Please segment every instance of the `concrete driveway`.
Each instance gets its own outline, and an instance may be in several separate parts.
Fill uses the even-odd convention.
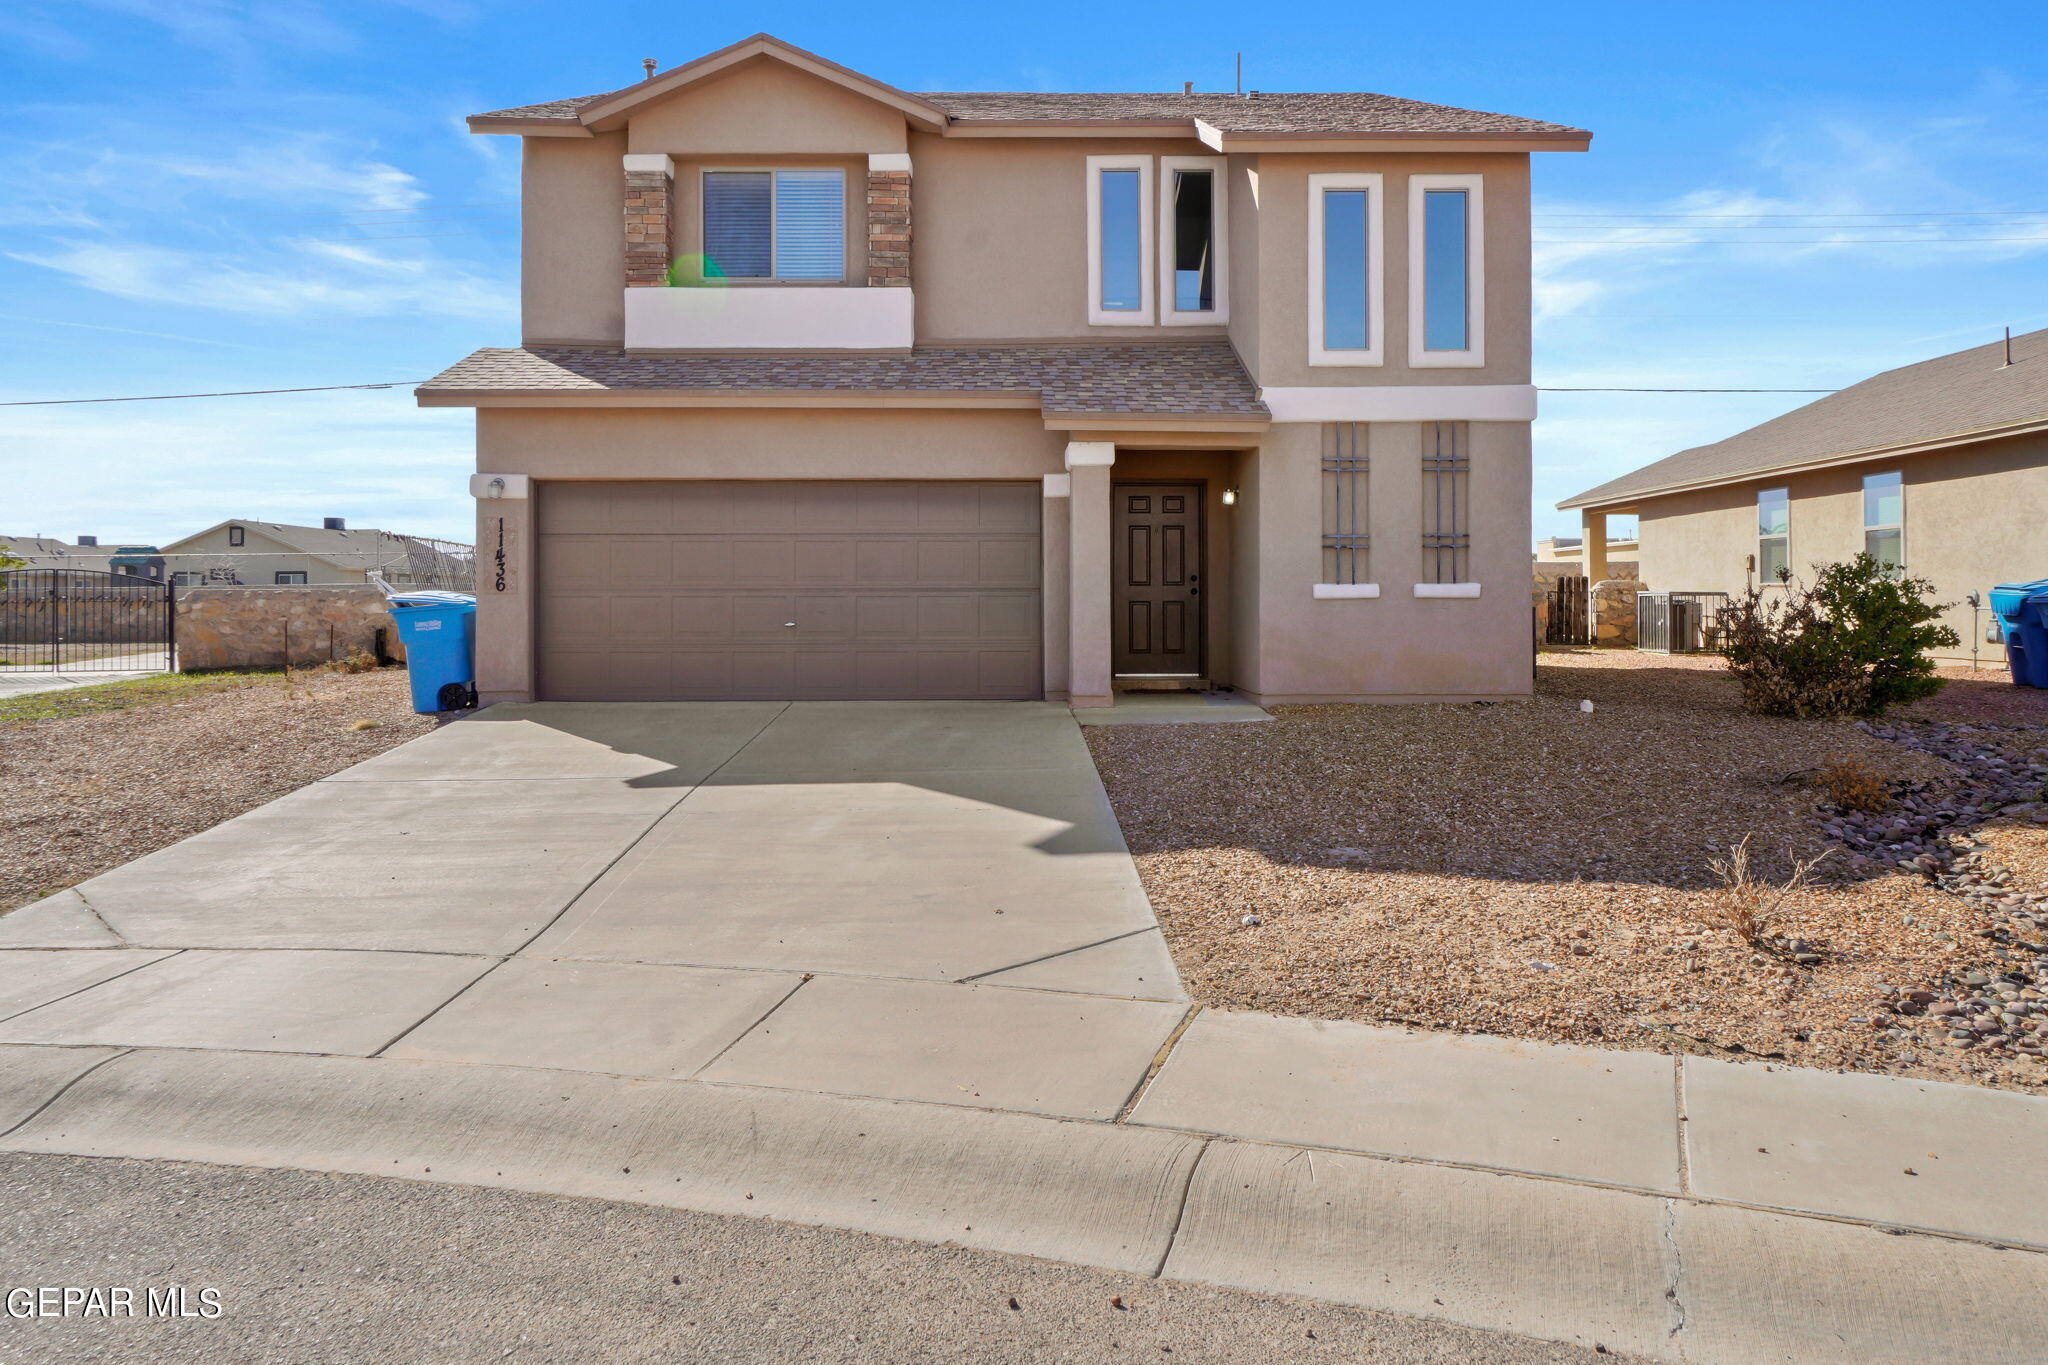
[[[2048,1326],[2048,1200],[2031,1193],[2048,1100],[1956,1086],[1192,1009],[1183,994],[1073,716],[1054,706],[1000,703],[498,706],[0,920],[0,1149],[392,1176],[775,1218],[1350,1304],[1675,1361],[2027,1360]]]

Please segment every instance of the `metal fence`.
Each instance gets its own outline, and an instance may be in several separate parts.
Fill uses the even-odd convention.
[[[132,672],[169,670],[175,664],[175,622],[174,589],[162,580],[106,571],[66,568],[0,570],[0,672]]]

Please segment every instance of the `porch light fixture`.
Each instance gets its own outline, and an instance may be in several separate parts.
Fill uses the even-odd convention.
[[[501,477],[494,477],[485,484],[487,498],[495,499],[502,498],[506,490],[506,481]]]
[[[1238,490],[1234,485],[1226,488],[1221,492],[1221,503],[1226,506],[1233,506],[1237,502]]]

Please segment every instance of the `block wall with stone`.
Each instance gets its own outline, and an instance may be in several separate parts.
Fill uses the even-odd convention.
[[[386,657],[403,658],[394,623],[382,593],[373,587],[311,587],[188,589],[179,591],[177,605],[177,663],[181,671],[245,667],[315,666],[358,652],[376,654],[376,631],[383,630]]]
[[[1641,581],[1631,577],[1605,580],[1592,586],[1594,642],[1595,647],[1634,648],[1637,643],[1637,594],[1647,590]]]
[[[1603,592],[1600,585],[1595,585],[1595,644],[1632,648],[1635,643],[1635,593],[1647,589],[1638,578],[1638,560],[1614,560],[1609,563],[1610,579],[1604,582],[1613,585]],[[1541,639],[1548,625],[1552,594],[1561,578],[1582,576],[1580,563],[1565,561],[1539,562],[1532,562],[1532,599],[1537,637]],[[1603,624],[1613,627],[1606,633],[1601,633]]]

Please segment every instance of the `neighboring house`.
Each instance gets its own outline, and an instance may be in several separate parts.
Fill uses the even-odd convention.
[[[1637,517],[1642,579],[1652,591],[1741,591],[1753,584],[1772,584],[1782,566],[1805,578],[1815,564],[1845,560],[1864,550],[1931,581],[1963,643],[1944,657],[1970,658],[1989,616],[1973,612],[1966,599],[2000,582],[2048,577],[2048,329],[2012,338],[1998,342],[1888,371],[1719,442],[1680,452],[1558,504],[1582,510],[1588,544],[1600,544],[1609,514]]]
[[[0,535],[0,551],[22,561],[21,567],[30,569],[79,568],[106,571],[108,552],[98,547],[94,537],[83,537],[75,544],[47,537]]]
[[[342,518],[330,517],[319,527],[242,520],[228,520],[162,548],[176,583],[182,586],[279,586],[365,584],[373,571],[393,587],[466,585],[470,563],[434,542],[373,529],[349,529]]]
[[[1582,537],[1557,536],[1536,542],[1535,561],[1539,563],[1582,563],[1584,555]],[[1607,555],[1611,566],[1614,561],[1633,559],[1638,549],[1638,541],[1633,538],[1610,538],[1607,542]]]
[[[1530,691],[1528,576],[1530,453],[1529,154],[1586,148],[1583,130],[1365,93],[910,93],[760,35],[620,90],[473,116],[472,131],[523,137],[523,346],[479,351],[419,388],[422,405],[478,408],[479,685],[484,698],[1049,698],[1106,706],[1120,686],[1228,684],[1264,701],[1503,697]]]

